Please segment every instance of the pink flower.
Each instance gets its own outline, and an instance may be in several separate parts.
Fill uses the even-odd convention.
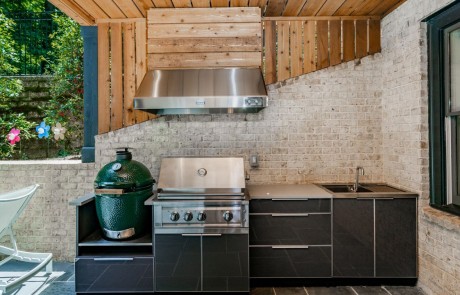
[[[7,136],[7,140],[9,141],[11,145],[15,145],[16,143],[20,141],[20,135],[19,137],[20,131],[21,130],[14,128],[12,128],[8,134]]]

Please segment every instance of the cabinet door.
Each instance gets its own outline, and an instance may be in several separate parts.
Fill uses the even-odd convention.
[[[148,291],[153,292],[153,257],[148,257],[142,258],[136,257],[132,258],[126,257],[102,257],[100,258],[77,258],[75,262],[75,291],[80,293],[95,292],[127,292]]]
[[[156,234],[154,238],[155,250],[155,273],[156,291],[201,291],[201,236],[183,236],[179,234]]]
[[[334,199],[333,204],[333,276],[338,277],[374,277],[374,224],[373,203],[373,199]]]
[[[331,199],[301,199],[297,200],[269,199],[257,199],[250,201],[250,212],[253,213],[330,213],[331,209]]]
[[[376,199],[375,204],[376,265],[376,277],[416,277],[416,219],[417,201],[415,198],[405,199],[382,200]]]
[[[248,234],[225,234],[220,236],[209,236],[203,235],[202,239],[203,271],[203,291],[249,291],[249,265]]]

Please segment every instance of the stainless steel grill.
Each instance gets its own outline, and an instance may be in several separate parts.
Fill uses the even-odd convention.
[[[245,192],[245,183],[243,158],[166,158],[162,160],[156,198],[154,202],[154,226],[156,232],[168,231],[172,228],[178,228],[174,232],[215,232],[217,228],[239,228],[243,231],[248,231],[248,201]]]

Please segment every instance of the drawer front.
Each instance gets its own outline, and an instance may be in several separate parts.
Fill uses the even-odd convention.
[[[327,247],[310,247],[302,249],[262,247],[250,247],[250,278],[302,278],[325,277],[331,277],[331,246]]]
[[[148,291],[153,292],[153,257],[137,258],[77,258],[75,262],[75,276],[76,292],[84,293],[101,292],[127,292]]]
[[[291,216],[287,214],[268,214],[264,215],[250,215],[250,245],[331,245],[331,214],[310,214],[303,216]]]
[[[322,212],[327,213],[331,212],[331,199],[315,199],[293,200],[289,200],[283,199],[279,200],[273,199],[259,199],[255,200],[250,200],[250,213],[317,213]]]

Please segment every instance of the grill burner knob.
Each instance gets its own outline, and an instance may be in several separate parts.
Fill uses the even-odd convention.
[[[178,212],[172,212],[170,215],[170,220],[173,221],[178,221],[180,216]]]
[[[230,222],[233,218],[233,216],[232,212],[228,211],[226,211],[223,215],[223,217],[226,222]]]
[[[206,214],[204,212],[200,212],[199,214],[198,212],[197,220],[200,221],[205,221],[206,219]]]
[[[184,220],[187,221],[191,221],[193,218],[193,214],[189,211],[187,211],[184,215]]]

